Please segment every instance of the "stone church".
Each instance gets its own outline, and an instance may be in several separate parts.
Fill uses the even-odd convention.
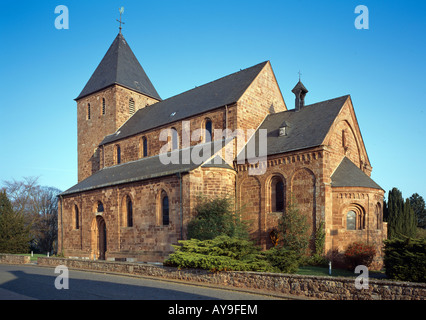
[[[300,80],[292,90],[296,101],[289,106],[285,103],[270,62],[266,61],[163,100],[160,96],[120,31],[82,91],[75,100],[77,104],[78,144],[78,183],[59,196],[58,251],[69,257],[126,261],[163,261],[173,250],[171,245],[186,237],[186,226],[194,216],[198,195],[204,195],[210,198],[227,195],[234,199],[236,209],[249,224],[251,237],[266,250],[273,245],[271,235],[277,226],[279,218],[291,199],[295,201],[301,214],[307,215],[313,236],[321,222],[325,229],[325,252],[334,249],[343,250],[355,240],[377,245],[379,263],[382,242],[388,232],[382,216],[384,190],[370,178],[372,169],[363,140],[350,95],[343,96],[307,105],[305,99],[308,91]]]

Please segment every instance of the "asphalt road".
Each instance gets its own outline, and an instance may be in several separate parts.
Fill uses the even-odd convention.
[[[272,299],[272,297],[263,295],[191,285],[159,280],[90,272],[73,270],[69,269],[68,289],[56,289],[55,280],[60,274],[55,272],[54,268],[41,267],[33,265],[0,265],[0,300],[24,300],[28,299],[47,300],[212,300],[216,299],[227,300],[257,300]],[[59,284],[65,284],[62,280]]]

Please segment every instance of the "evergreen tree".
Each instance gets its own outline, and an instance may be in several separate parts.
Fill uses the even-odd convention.
[[[397,237],[397,229],[398,219],[401,218],[403,207],[403,200],[401,191],[394,187],[393,189],[389,191],[388,196],[387,210],[388,214],[388,238],[391,239]]]
[[[388,222],[389,213],[388,206],[386,199],[384,197],[383,202],[383,221]]]
[[[411,208],[409,198],[404,202],[401,191],[394,187],[389,193],[388,198],[388,238],[391,239],[397,238],[402,236],[409,237],[414,237],[416,233],[417,219],[413,209]]]
[[[0,194],[0,253],[24,253],[28,252],[30,236],[29,235],[29,228],[25,226],[25,223],[22,215],[16,214],[13,210],[12,205],[7,196],[5,191],[1,191]]]
[[[279,222],[279,227],[281,235],[282,241],[282,245],[285,249],[292,250],[296,252],[301,255],[301,256],[305,254],[309,244],[310,239],[309,228],[309,224],[306,215],[300,212],[293,196],[292,195],[291,200],[281,218]]]
[[[425,228],[426,228],[426,206],[425,201],[422,196],[416,193],[415,193],[408,199],[410,200],[410,204],[414,211],[417,217],[417,223],[418,227]]]
[[[401,234],[408,237],[413,238],[416,236],[417,228],[417,218],[415,213],[412,207],[411,207],[409,199],[406,199],[406,200],[403,207],[403,213],[402,217],[399,222],[400,226],[399,229]]]

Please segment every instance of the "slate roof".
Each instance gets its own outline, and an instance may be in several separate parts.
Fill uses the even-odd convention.
[[[224,159],[220,156],[218,155],[213,158],[205,162],[202,166],[203,167],[223,168],[228,169],[235,170],[233,167],[226,163]]]
[[[336,117],[346,101],[350,96],[346,95],[344,96],[305,106],[298,111],[290,110],[268,115],[258,129],[255,134],[251,139],[255,139],[256,150],[255,155],[258,156],[259,136],[260,130],[266,129],[267,149],[267,155],[272,155],[308,148],[315,147],[321,145]],[[279,135],[279,128],[286,125],[286,135],[282,136]],[[247,159],[247,145],[242,151]]]
[[[121,184],[134,182],[176,174],[188,172],[206,164],[206,165],[234,169],[223,162],[216,165],[210,160],[216,158],[215,154],[233,139],[218,140],[184,149],[180,149],[169,153],[140,159],[109,167],[103,168],[87,178],[60,194],[62,196]],[[172,158],[177,159],[176,163],[164,163],[165,158]],[[193,151],[199,158],[191,157]],[[210,151],[205,153],[203,151]]]
[[[256,65],[195,88],[180,94],[154,104],[138,110],[117,132],[104,138],[100,145],[103,145],[127,137],[176,121],[181,120],[194,115],[202,113],[227,105],[237,102],[249,86],[267,63],[266,61]]]
[[[159,95],[126,41],[121,33],[119,33],[87,83],[79,95],[75,100],[77,100],[102,89],[114,84],[118,84],[156,99],[161,100]]]
[[[350,160],[345,156],[330,178],[332,179],[331,187],[364,187],[384,190],[366,174],[359,168]]]

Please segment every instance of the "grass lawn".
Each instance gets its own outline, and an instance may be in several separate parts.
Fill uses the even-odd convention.
[[[302,275],[325,276],[329,276],[329,271],[328,267],[310,266],[300,266],[298,272],[296,273]],[[350,277],[356,277],[360,275],[349,270],[343,269],[332,269],[332,270],[331,276]],[[369,273],[369,277],[374,278],[384,278],[386,277],[384,273],[385,272],[375,271],[370,271]]]
[[[312,266],[301,266],[298,271],[297,274],[304,275],[325,276],[329,276],[329,271],[328,267]],[[354,277],[355,277],[359,275],[352,272],[348,270],[340,269],[332,269],[331,277],[332,276]]]
[[[40,257],[45,257],[48,255],[44,254],[33,254],[33,256],[32,258],[30,253],[27,254],[18,254],[21,255],[26,256],[30,256],[31,259],[29,260],[33,261],[37,261],[37,258]]]

